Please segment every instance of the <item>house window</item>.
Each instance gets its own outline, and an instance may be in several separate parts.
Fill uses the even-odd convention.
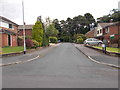
[[[105,32],[108,33],[109,33],[109,28],[106,28]]]
[[[9,28],[12,29],[12,24],[9,24]]]
[[[99,34],[99,31],[97,31],[97,34]]]
[[[100,33],[102,33],[102,30],[100,28]]]

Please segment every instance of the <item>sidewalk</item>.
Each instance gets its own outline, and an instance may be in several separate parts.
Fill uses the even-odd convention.
[[[60,44],[52,44],[48,47],[45,47],[34,50],[33,52],[31,51],[26,54],[19,55],[15,56],[5,57],[2,58],[2,64],[6,64],[10,63],[17,62],[21,61],[24,62],[31,59],[35,58],[39,55],[40,56],[44,56],[44,54],[45,54],[51,50],[55,47],[59,45]]]
[[[80,51],[84,53],[88,56],[89,56],[95,60],[103,63],[113,64],[118,66],[118,59],[119,61],[118,57],[110,56],[104,54],[93,49],[85,47],[83,44],[74,44],[74,46],[78,48]]]

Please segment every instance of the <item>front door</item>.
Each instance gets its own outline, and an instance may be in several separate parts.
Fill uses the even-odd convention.
[[[8,46],[11,46],[11,37],[12,36],[8,35]]]

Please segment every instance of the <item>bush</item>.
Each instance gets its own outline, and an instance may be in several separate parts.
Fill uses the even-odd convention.
[[[83,41],[86,40],[87,37],[83,34],[78,34],[74,35],[75,40],[76,39],[83,38]]]
[[[43,39],[42,46],[46,46],[44,47],[49,46],[49,39],[46,34],[44,34]]]
[[[32,39],[32,37],[30,36],[25,36],[25,39]]]
[[[71,40],[70,36],[64,36],[60,38],[63,40],[61,41],[66,42],[70,42]]]
[[[35,48],[39,47],[39,43],[35,40],[32,40],[34,46],[32,47]]]
[[[30,39],[26,39],[26,46],[27,48],[31,48],[34,47],[34,44],[32,40]]]
[[[81,44],[83,43],[83,39],[84,38],[80,37],[76,40],[76,43]]]
[[[23,46],[24,42],[22,37],[18,37],[17,42],[18,40],[18,46]]]
[[[55,37],[49,37],[50,43],[57,43],[58,41],[59,40]]]

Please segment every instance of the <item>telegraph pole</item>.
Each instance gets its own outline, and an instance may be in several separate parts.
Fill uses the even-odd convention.
[[[26,48],[25,35],[25,28],[24,15],[24,1],[22,0],[22,7],[23,19],[23,31],[24,43],[24,54],[26,54]]]

